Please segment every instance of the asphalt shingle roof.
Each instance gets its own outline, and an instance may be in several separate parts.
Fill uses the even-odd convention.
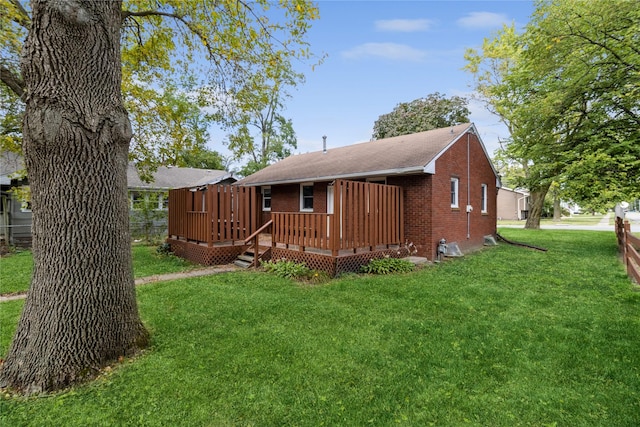
[[[153,175],[153,181],[149,183],[143,182],[140,178],[134,165],[129,163],[127,174],[127,182],[129,188],[145,189],[167,189],[189,187],[196,187],[212,183],[216,183],[229,176],[228,172],[221,170],[213,170],[189,168],[171,167],[161,166]]]
[[[330,180],[338,178],[350,178],[388,175],[394,173],[414,173],[421,172],[454,142],[474,126],[469,123],[454,126],[351,145],[332,149],[290,156],[239,181],[238,184],[247,185],[266,185],[310,181]]]

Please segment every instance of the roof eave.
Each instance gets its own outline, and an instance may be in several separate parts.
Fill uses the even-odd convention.
[[[304,182],[332,181],[338,179],[360,178],[364,178],[395,175],[404,175],[424,172],[424,168],[419,166],[412,166],[412,167],[362,172],[327,176],[309,177],[302,177],[294,179],[280,180],[268,180],[249,183],[243,183],[240,181],[236,184],[252,187],[274,185],[292,184]]]

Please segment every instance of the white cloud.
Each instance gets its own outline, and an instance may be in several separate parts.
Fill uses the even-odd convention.
[[[393,19],[391,20],[379,20],[375,21],[375,27],[377,31],[400,32],[415,32],[428,31],[433,24],[433,21],[426,19]]]
[[[424,60],[427,55],[426,51],[419,50],[406,45],[393,43],[366,43],[345,51],[343,51],[341,55],[345,58],[350,59],[373,58],[379,58],[395,60],[400,60],[418,62]]]
[[[500,27],[505,23],[509,22],[507,15],[503,14],[488,12],[472,12],[467,15],[457,20],[457,25],[464,28],[471,29],[483,29]]]

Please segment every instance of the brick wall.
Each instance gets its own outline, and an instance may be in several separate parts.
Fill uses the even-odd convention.
[[[415,245],[419,255],[431,259],[435,258],[438,241],[443,237],[449,242],[457,242],[463,252],[478,248],[483,245],[485,235],[496,235],[496,177],[475,135],[469,136],[469,156],[467,156],[467,136],[465,135],[440,157],[436,162],[436,175],[429,174],[388,178],[388,184],[402,186],[404,190],[405,212],[405,231],[406,239]],[[459,179],[458,209],[451,208],[450,197],[452,176]],[[487,213],[481,212],[481,184],[487,184]],[[472,205],[473,210],[470,214],[466,213],[466,204]],[[467,176],[467,158],[469,158],[469,180]]]
[[[431,214],[433,197],[431,184],[433,176],[426,174],[405,176],[389,177],[386,184],[399,186],[403,188],[404,210],[404,222],[405,236],[407,241],[414,244],[418,252],[417,255],[421,256],[425,256],[431,259],[429,249],[431,245],[431,232],[433,217]]]
[[[434,224],[432,230],[432,257],[435,256],[435,249],[439,240],[444,237],[448,242],[457,242],[463,252],[477,248],[483,245],[485,235],[495,235],[496,229],[496,204],[497,192],[495,175],[475,135],[466,134],[436,161],[436,173],[433,178],[433,210]],[[457,177],[459,181],[459,209],[451,208],[451,177]],[[481,184],[487,184],[487,212],[483,213],[481,209]],[[467,214],[466,205],[470,205],[474,208],[471,213]]]
[[[282,185],[272,186],[272,212],[300,212],[300,184],[288,184]],[[314,189],[313,213],[326,213],[327,207],[327,188],[328,182],[315,182]]]

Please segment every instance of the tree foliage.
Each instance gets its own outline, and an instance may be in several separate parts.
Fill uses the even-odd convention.
[[[398,104],[391,113],[381,115],[374,124],[372,139],[380,139],[420,132],[454,125],[456,124],[468,122],[470,113],[467,107],[467,101],[464,97],[454,96],[448,98],[437,92],[409,102]]]
[[[510,157],[521,162],[526,173],[520,183],[541,201],[552,182],[558,182],[563,195],[579,203],[606,206],[638,194],[640,187],[640,149],[638,128],[640,107],[640,51],[638,47],[640,31],[640,9],[635,1],[616,2],[616,8],[605,2],[555,0],[538,2],[531,21],[523,34],[516,34],[513,27],[505,27],[492,39],[484,40],[481,53],[470,49],[467,53],[467,69],[474,74],[476,91],[494,113],[498,114],[508,127],[512,139],[505,149]],[[536,227],[535,217],[526,225]]]
[[[274,99],[278,101],[272,104],[276,113],[283,107],[282,100],[286,94],[274,93],[304,82],[304,74],[292,72],[292,61],[317,59],[311,52],[305,38],[311,22],[319,17],[317,8],[310,1],[284,0],[276,7],[268,0],[237,1],[185,0],[134,1],[124,0],[122,16],[122,86],[125,105],[130,114],[134,131],[129,158],[140,168],[143,177],[148,177],[157,166],[176,163],[176,153],[202,149],[202,138],[208,138],[207,127],[216,122],[242,136],[247,116],[262,111]],[[22,82],[19,69],[20,52],[31,21],[29,5],[18,0],[0,0],[4,12],[0,17],[3,30],[0,38],[2,82],[17,95],[2,100],[10,103],[12,111],[23,108],[20,101]],[[264,118],[275,119],[277,114],[265,114]],[[282,69],[289,71],[283,78]]]
[[[243,97],[236,97],[232,108],[228,108],[224,117],[220,120],[224,128],[232,131],[227,137],[226,144],[233,154],[235,160],[246,159],[246,164],[239,173],[246,176],[290,155],[292,149],[297,148],[297,141],[292,121],[283,116],[282,112],[285,107],[285,100],[290,97],[289,89],[304,81],[304,75],[293,70],[290,65],[284,64],[268,73],[255,75],[253,80],[248,87],[254,87],[259,96]]]

